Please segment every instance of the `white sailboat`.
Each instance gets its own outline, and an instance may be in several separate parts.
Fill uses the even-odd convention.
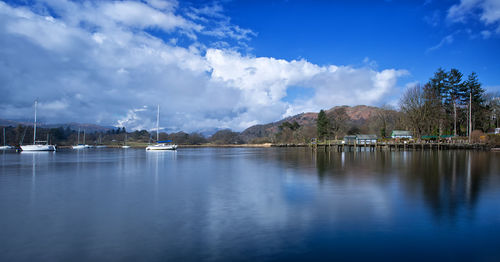
[[[0,146],[0,150],[5,150],[14,149],[14,147],[9,145],[6,145],[6,141],[5,128],[3,128],[3,146]]]
[[[78,131],[77,145],[71,147],[74,149],[82,149],[89,148],[92,146],[85,144],[85,129],[83,133],[84,133],[83,138],[83,144],[81,144],[79,143],[80,135],[80,127]]]
[[[156,128],[157,134],[157,140],[156,138],[157,144],[155,145],[150,145],[146,147],[146,150],[176,150],[178,146],[175,144],[170,143],[172,142],[171,140],[163,141],[159,141],[159,116],[160,108],[158,104],[157,117],[157,124]]]
[[[36,141],[36,134],[37,106],[37,100],[35,100],[35,112],[34,125],[34,129],[33,144],[31,145],[21,145],[22,152],[23,151],[56,151],[56,147],[53,145],[49,145],[48,140],[47,138],[47,141]],[[46,142],[46,144],[40,144],[44,142]]]
[[[121,147],[125,149],[130,148],[129,144],[128,146],[127,143],[127,133],[125,133],[125,142],[123,146]]]
[[[85,147],[84,145],[80,144],[80,128],[78,128],[78,138],[76,140],[76,146],[72,146],[73,149],[84,149]]]

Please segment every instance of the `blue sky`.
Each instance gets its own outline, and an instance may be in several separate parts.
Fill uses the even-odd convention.
[[[258,35],[249,42],[255,56],[270,56],[291,59],[305,58],[312,63],[321,64],[337,64],[363,66],[363,62],[366,58],[377,63],[379,68],[406,68],[412,75],[408,78],[425,83],[438,67],[448,68],[455,67],[467,74],[475,70],[479,74],[484,85],[492,87],[500,84],[498,73],[500,66],[500,39],[498,33],[493,33],[499,26],[498,22],[486,25],[471,13],[464,22],[453,22],[446,17],[451,6],[459,4],[460,1],[304,1],[240,1],[228,2],[226,6],[227,12],[233,18],[233,22],[256,31]],[[487,30],[492,32],[487,40],[480,32]],[[451,36],[452,41],[446,42],[446,38]]]
[[[407,86],[426,82],[439,67],[459,69],[466,75],[475,70],[487,91],[500,91],[500,51],[500,0],[420,1],[188,1],[162,0],[126,1],[96,1],[43,0],[0,2],[0,90],[4,97],[0,104],[0,118],[15,119],[29,119],[33,112],[32,104],[35,98],[39,98],[41,119],[45,122],[83,122],[121,126],[131,129],[150,129],[154,127],[156,105],[161,104],[161,127],[167,131],[197,131],[215,128],[230,128],[238,131],[255,124],[271,122],[298,113],[330,108],[337,105],[397,105],[399,97]]]

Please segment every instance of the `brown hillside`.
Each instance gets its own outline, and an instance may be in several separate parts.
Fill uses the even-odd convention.
[[[315,126],[318,113],[311,112],[307,113],[303,113],[286,118],[272,123],[252,126],[241,132],[240,136],[243,141],[249,142],[256,138],[270,137],[278,132],[279,132],[279,125],[286,121],[292,123],[295,121],[301,126]],[[377,112],[379,108],[371,106],[360,105],[352,107],[343,105],[345,106],[337,106],[330,109],[326,110],[327,115],[332,115],[334,111],[339,109],[344,108],[351,122],[358,124],[362,124],[373,119],[377,116]]]

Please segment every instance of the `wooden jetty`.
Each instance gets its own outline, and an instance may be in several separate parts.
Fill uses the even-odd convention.
[[[272,147],[310,147],[315,150],[336,151],[340,152],[359,151],[392,151],[425,150],[453,150],[457,149],[478,150],[490,150],[490,146],[483,143],[454,143],[432,142],[424,142],[398,141],[393,141],[389,142],[367,143],[345,143],[339,142],[315,144],[273,144]]]

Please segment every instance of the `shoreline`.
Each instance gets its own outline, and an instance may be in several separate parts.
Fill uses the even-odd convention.
[[[481,150],[495,152],[500,152],[500,147],[495,147],[490,145],[478,143],[476,144],[454,144],[440,143],[408,144],[398,143],[376,144],[361,144],[357,145],[351,144],[286,144],[261,143],[263,144],[211,144],[189,145],[178,145],[178,148],[260,148],[283,147],[309,147],[316,150],[320,148],[323,150],[344,151],[344,149],[348,149],[345,151],[357,151],[362,149],[360,148],[365,148],[371,151],[382,151],[389,150],[387,151],[414,150]],[[147,147],[148,144],[129,144],[130,148],[138,149]],[[122,145],[106,145],[106,148],[121,148]],[[63,145],[65,146],[58,146],[59,149],[72,149],[72,146]]]

